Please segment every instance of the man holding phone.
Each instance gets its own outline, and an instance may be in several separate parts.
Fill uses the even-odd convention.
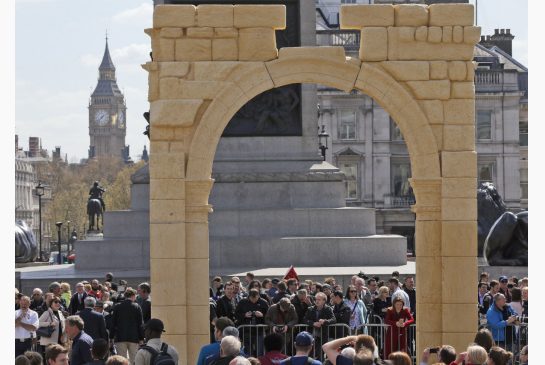
[[[512,327],[509,325],[518,324],[516,314],[507,302],[506,298],[502,293],[498,293],[493,297],[494,305],[491,305],[487,313],[487,324],[489,329],[492,333],[496,345],[505,348],[506,341],[512,338]],[[511,340],[506,342],[512,342]]]
[[[448,364],[456,360],[456,350],[452,346],[448,345],[444,345],[440,347],[425,348],[422,354],[421,358],[420,365],[428,365],[429,361],[430,354],[436,354],[437,358],[436,362]]]

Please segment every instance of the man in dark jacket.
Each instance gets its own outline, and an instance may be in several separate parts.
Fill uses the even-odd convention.
[[[315,348],[317,352],[316,356],[320,359],[321,355],[323,341],[327,341],[328,336],[327,329],[328,326],[337,322],[332,308],[326,305],[327,297],[324,293],[318,292],[315,297],[316,304],[308,309],[305,318],[305,323],[309,326],[313,327],[313,333],[315,340]]]
[[[275,304],[279,302],[281,298],[286,297],[290,298],[290,296],[288,292],[287,291],[287,286],[285,282],[281,282],[279,283],[278,284],[278,290],[272,299],[272,303]]]
[[[216,310],[217,317],[227,317],[234,322],[236,321],[235,312],[236,307],[232,283],[229,282],[225,284],[224,295],[217,301]]]
[[[65,331],[69,338],[73,341],[70,356],[70,365],[82,365],[92,361],[91,351],[93,340],[88,334],[83,331],[84,323],[82,319],[76,315],[66,317],[65,324]]]
[[[264,319],[269,307],[268,303],[260,297],[260,292],[256,289],[250,289],[249,296],[241,300],[238,304],[235,311],[236,320],[235,324],[238,326],[243,325],[257,325],[264,324]],[[241,329],[244,342],[244,348],[249,353],[254,353],[254,349],[259,353],[263,353],[263,344],[264,332],[263,328],[244,328]]]
[[[407,276],[404,281],[403,289],[407,294],[409,296],[410,302],[410,310],[413,317],[416,321],[416,291],[415,287],[414,278],[413,276]]]
[[[70,301],[69,310],[71,315],[73,315],[84,309],[84,301],[88,294],[84,291],[84,287],[83,283],[80,282],[76,284],[76,293],[73,294],[71,299]]]
[[[96,304],[96,300],[93,296],[89,296],[84,300],[85,308],[79,312],[79,316],[83,319],[84,323],[85,332],[94,340],[101,338],[108,341],[108,335],[106,329],[106,325],[104,316],[100,313],[94,311],[93,309]]]
[[[332,296],[333,307],[333,311],[337,324],[344,324],[349,325],[351,316],[352,310],[344,301],[344,297],[342,291],[335,291]],[[330,329],[330,337],[337,338],[345,337],[349,335],[349,329],[344,327],[339,326]]]
[[[150,283],[145,282],[138,285],[138,291],[137,302],[141,308],[142,312],[143,318],[144,323],[147,323],[151,318],[151,301],[150,296],[151,290]]]
[[[295,295],[291,302],[295,308],[298,318],[298,324],[304,324],[305,315],[309,307],[313,305],[310,297],[306,289],[299,289],[296,296]]]
[[[112,333],[109,335],[114,338],[117,354],[129,359],[133,364],[139,345],[143,344],[144,337],[142,312],[140,307],[136,302],[136,291],[131,288],[127,288],[124,295],[124,301],[118,304],[113,308],[112,321]]]

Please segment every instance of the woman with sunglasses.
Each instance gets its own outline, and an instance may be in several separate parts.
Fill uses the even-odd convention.
[[[349,285],[347,289],[345,298],[344,302],[350,309],[351,313],[350,318],[349,325],[352,331],[354,331],[365,325],[367,322],[367,310],[362,300],[358,298],[357,294],[357,290],[355,286]],[[367,327],[363,327],[363,331],[360,333],[367,334]]]
[[[45,357],[45,348],[51,344],[58,344],[64,346],[66,339],[64,320],[65,320],[61,308],[61,301],[59,297],[52,297],[49,308],[40,316],[39,321],[40,327],[51,327],[54,329],[50,337],[46,337],[42,336],[39,341],[42,353]]]

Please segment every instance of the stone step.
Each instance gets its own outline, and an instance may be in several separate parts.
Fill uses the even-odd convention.
[[[103,233],[105,238],[121,238],[125,239],[132,238],[145,238],[149,240],[149,211],[143,210],[125,210],[123,211],[106,211],[104,215],[104,222]]]
[[[211,237],[272,237],[295,236],[315,237],[326,236],[368,236],[376,234],[375,209],[355,207],[343,207],[341,208],[274,209],[238,210],[228,210],[218,209],[209,216],[209,228]]]
[[[275,209],[286,208],[334,208],[345,207],[346,203],[344,198],[345,188],[343,181],[260,181],[218,182],[214,184],[209,201],[213,206],[219,209],[264,209],[271,208]]]
[[[210,267],[213,272],[227,268],[234,270],[238,268],[248,268],[259,269],[271,267],[307,266],[328,267],[351,266],[389,266],[404,265],[408,262],[406,257],[407,249],[406,238],[398,235],[373,235],[369,236],[349,237],[310,237],[252,238],[242,237],[238,238],[220,237],[211,237],[210,248]]]
[[[102,269],[107,272],[113,269],[121,270],[128,269],[138,270],[145,269],[149,269],[150,254],[149,251],[149,238],[119,239],[110,239],[106,238],[104,239],[84,240],[75,242],[76,262],[75,260],[76,269],[81,270],[97,270]]]

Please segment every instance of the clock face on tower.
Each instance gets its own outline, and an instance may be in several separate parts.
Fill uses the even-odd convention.
[[[103,109],[100,109],[96,111],[95,116],[95,121],[98,125],[103,126],[107,124],[109,120],[109,113],[107,110]]]
[[[125,124],[125,113],[123,110],[119,112],[118,117],[118,126],[119,128],[123,128]]]

